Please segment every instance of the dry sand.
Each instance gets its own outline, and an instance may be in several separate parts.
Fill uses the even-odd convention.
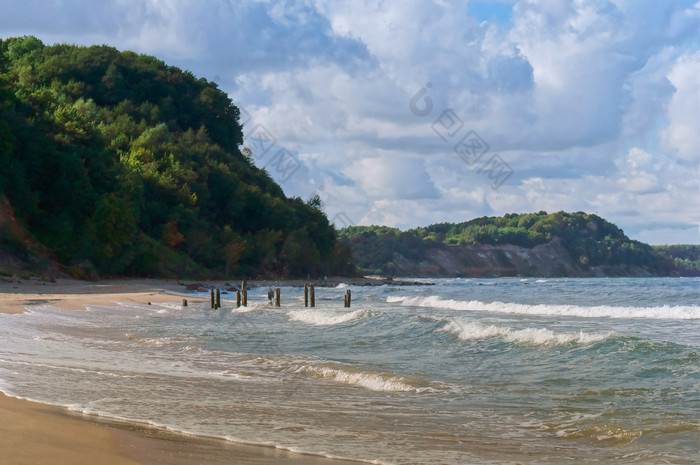
[[[155,302],[175,302],[189,296],[182,294],[185,288],[174,281],[154,280],[129,280],[103,281],[92,283],[70,280],[59,280],[55,283],[44,282],[37,280],[25,280],[20,283],[0,283],[0,312],[7,313],[20,313],[26,311],[27,307],[49,304],[58,307],[71,310],[83,310],[87,304],[100,305],[111,305],[117,302],[136,302],[140,303]]]
[[[212,439],[197,438],[133,424],[100,420],[96,418],[72,413],[65,409],[16,399],[0,394],[0,462],[4,465],[36,465],[41,464],[64,465],[113,465],[158,464],[162,465],[221,464],[253,465],[272,464],[337,465],[357,463],[296,454],[265,447],[239,445]],[[191,299],[191,295],[182,294],[184,287],[173,281],[142,280],[104,281],[93,283],[65,280],[53,283],[29,280],[19,283],[0,283],[0,313],[22,313],[29,307],[46,304],[72,310],[83,310],[87,304],[108,305],[118,302],[179,302],[186,297],[193,302],[203,299]]]

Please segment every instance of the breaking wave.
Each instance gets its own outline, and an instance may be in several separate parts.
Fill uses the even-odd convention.
[[[350,312],[333,311],[314,309],[307,309],[305,310],[292,311],[287,314],[291,320],[307,323],[318,326],[326,326],[339,324],[362,318],[370,314],[370,310],[358,310]]]
[[[675,319],[679,320],[694,319],[700,319],[700,306],[671,306],[667,305],[652,307],[581,306],[571,305],[554,305],[544,304],[534,305],[500,302],[462,301],[450,299],[442,299],[438,296],[420,297],[410,297],[388,296],[387,303],[399,303],[406,306],[427,307],[463,311],[484,311],[517,314],[578,317],[589,318],[598,318],[602,317],[615,318]]]
[[[508,326],[492,325],[487,325],[479,322],[459,320],[452,320],[439,330],[454,334],[460,339],[466,341],[497,337],[507,342],[522,344],[544,345],[591,344],[617,335],[613,332],[590,333],[578,332],[562,332],[554,331],[544,328],[534,328],[514,329]]]
[[[332,366],[299,365],[290,370],[294,373],[301,374],[330,381],[359,386],[375,391],[392,392],[430,392],[436,390],[427,381],[416,378],[412,379],[388,373],[382,373],[362,370],[349,367],[345,368],[339,368]]]

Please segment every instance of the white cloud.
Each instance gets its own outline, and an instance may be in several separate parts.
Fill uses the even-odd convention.
[[[563,210],[596,211],[639,237],[650,237],[667,226],[689,241],[698,242],[697,234],[690,234],[700,220],[699,172],[687,168],[700,162],[700,79],[700,3],[684,0],[514,0],[510,23],[480,22],[468,14],[468,0],[357,1],[309,0],[296,2],[167,0],[92,2],[69,0],[54,4],[31,0],[3,6],[0,36],[33,33],[46,40],[79,43],[105,43],[150,54],[216,81],[242,105],[303,163],[301,168],[282,184],[287,193],[305,198],[318,191],[330,216],[343,211],[356,222],[414,226],[439,221],[460,221],[476,216],[514,211]],[[448,107],[461,119],[462,131],[474,130],[515,170],[511,178],[495,191],[483,173],[463,162],[453,151],[455,140],[444,142],[430,125]],[[418,117],[409,110],[409,100],[427,83],[432,112]]]
[[[354,180],[364,191],[369,197],[387,200],[403,200],[434,199],[438,197],[438,192],[424,166],[424,161],[418,158],[390,153],[382,154],[375,158],[363,158],[353,163],[349,168],[346,175]]]
[[[619,165],[620,178],[618,180],[618,185],[627,192],[637,194],[641,194],[657,192],[661,189],[658,178],[655,172],[658,168],[653,166],[653,157],[648,153],[638,148],[634,148],[629,151],[626,161]]]
[[[668,74],[668,79],[675,89],[675,91],[668,107],[669,126],[661,132],[662,146],[673,155],[686,162],[700,163],[700,52],[682,55]]]

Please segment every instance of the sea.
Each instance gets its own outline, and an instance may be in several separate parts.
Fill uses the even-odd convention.
[[[700,278],[609,278],[565,279],[419,279],[428,285],[358,287],[341,284],[333,288],[316,288],[316,308],[305,308],[302,288],[281,287],[281,308],[268,305],[268,287],[249,290],[249,306],[235,309],[235,295],[223,294],[222,308],[211,311],[207,293],[198,294],[205,302],[181,306],[181,302],[147,305],[89,306],[86,311],[69,311],[42,304],[21,315],[0,314],[0,389],[9,395],[64,407],[85,415],[151,425],[193,435],[378,464],[696,464],[700,462]],[[353,306],[344,309],[343,297],[350,288]]]

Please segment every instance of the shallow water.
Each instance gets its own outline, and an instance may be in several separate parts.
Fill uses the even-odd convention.
[[[180,431],[331,456],[394,464],[535,463],[696,463],[700,441],[700,279],[442,279],[433,286],[353,288],[353,308],[341,308],[345,289],[317,289],[317,309],[304,309],[301,289],[282,288],[283,308],[274,310],[266,306],[267,289],[250,291],[251,308],[233,310],[233,302],[225,300],[223,309],[175,305],[92,307],[87,312],[74,312],[43,306],[21,315],[0,315],[0,388],[11,394],[95,414],[165,426]]]

